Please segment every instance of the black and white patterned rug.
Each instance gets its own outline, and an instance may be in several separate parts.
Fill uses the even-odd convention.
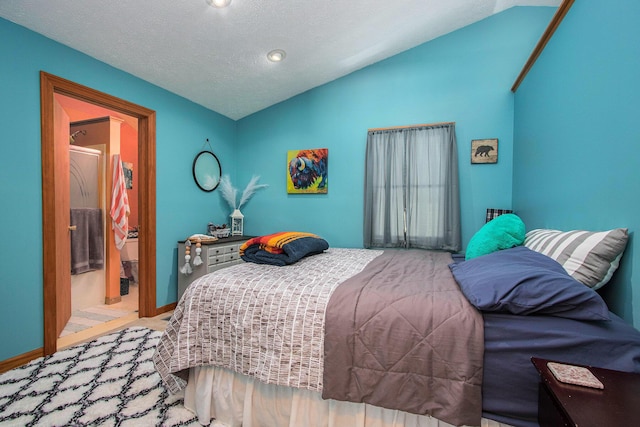
[[[56,353],[0,375],[0,426],[200,426],[194,414],[184,408],[182,395],[171,395],[162,384],[153,364],[152,357],[161,333],[147,328],[132,327]]]

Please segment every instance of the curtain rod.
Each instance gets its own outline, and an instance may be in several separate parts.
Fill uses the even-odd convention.
[[[374,131],[384,131],[388,130],[405,129],[409,128],[426,127],[432,127],[446,125],[455,125],[455,122],[438,122],[440,123],[422,124],[415,125],[399,126],[394,127],[378,128],[372,128],[368,129],[369,132]]]

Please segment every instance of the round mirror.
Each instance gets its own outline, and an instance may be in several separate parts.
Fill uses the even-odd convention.
[[[193,164],[193,174],[195,182],[201,190],[208,192],[215,190],[219,184],[221,176],[221,167],[218,158],[210,151],[201,151],[195,158]]]

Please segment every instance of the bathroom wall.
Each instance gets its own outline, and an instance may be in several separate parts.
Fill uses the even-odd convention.
[[[120,152],[122,161],[130,163],[133,165],[133,188],[127,190],[127,193],[131,212],[129,216],[129,227],[139,227],[138,212],[138,191],[139,187],[138,174],[139,170],[138,163],[138,143],[137,129],[135,129],[126,121],[121,127]]]
[[[138,140],[137,129],[135,129],[127,123],[124,123],[121,129],[121,142],[120,151],[122,161],[128,163],[132,168],[132,188],[126,190],[128,197],[130,212],[128,219],[128,225],[129,229],[139,230],[138,202],[139,188]],[[129,279],[130,289],[139,283],[139,260],[138,237],[126,239],[125,246],[120,252],[120,256],[122,267],[121,278],[125,277]]]

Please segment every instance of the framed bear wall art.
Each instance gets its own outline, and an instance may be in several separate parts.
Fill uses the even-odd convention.
[[[484,164],[497,163],[498,159],[498,138],[494,139],[480,139],[471,141],[471,164]]]

